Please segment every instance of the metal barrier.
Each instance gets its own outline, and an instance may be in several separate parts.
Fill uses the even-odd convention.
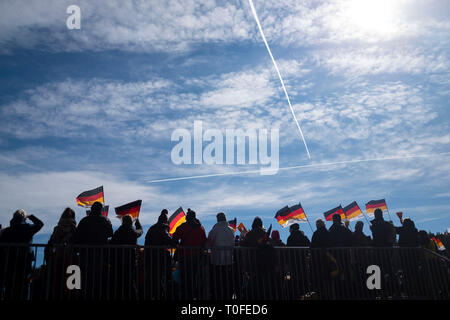
[[[202,249],[198,248],[179,248],[131,246],[61,246],[0,244],[0,300],[193,300],[295,300],[318,299],[332,300],[351,299],[441,299],[448,300],[450,296],[450,264],[448,259],[428,250],[420,248],[341,248],[315,249],[295,247],[271,247],[257,248],[235,247]],[[369,289],[371,273],[367,271],[370,265],[380,269],[378,288]],[[76,283],[76,276],[80,276],[81,288],[69,289],[68,283]],[[81,272],[71,271],[67,272],[69,266],[78,266]]]

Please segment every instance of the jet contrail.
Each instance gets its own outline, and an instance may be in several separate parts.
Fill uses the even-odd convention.
[[[295,113],[291,104],[289,96],[285,87],[284,82],[282,78],[276,62],[271,52],[271,50],[266,39],[264,34],[252,0],[249,0],[249,1],[253,15],[255,19],[259,29],[259,31],[264,42],[271,59],[276,70],[283,89],[288,103],[293,117],[297,126],[304,144],[306,149],[309,160],[311,158],[310,155],[308,147],[301,128],[297,119]]]
[[[319,163],[286,167],[275,169],[272,171],[279,170],[288,170],[304,168],[311,168],[322,167],[345,164],[350,164],[366,162],[384,161],[393,160],[402,160],[416,158],[429,158],[450,155],[450,151],[446,153],[443,153],[424,155],[393,156],[389,157],[366,159],[360,159],[344,161],[332,162]],[[191,176],[172,178],[162,179],[147,181],[147,183],[154,183],[175,181],[195,179],[224,176],[240,175],[245,174],[260,173],[260,169],[256,170],[252,170],[236,172],[232,172],[211,174],[203,175]],[[270,169],[266,169],[266,171],[270,171]]]

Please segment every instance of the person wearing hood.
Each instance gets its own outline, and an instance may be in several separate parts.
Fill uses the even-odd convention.
[[[174,244],[172,238],[169,233],[168,214],[167,209],[163,209],[161,212],[156,224],[152,225],[147,232],[145,239],[145,273],[149,274],[145,281],[150,295],[152,299],[169,298],[163,294],[168,294],[168,292],[163,290],[163,285],[168,283],[172,278],[172,274],[171,270],[172,264],[172,259],[168,247],[172,247]]]
[[[5,297],[12,300],[19,299],[23,299],[27,296],[28,290],[28,278],[32,269],[32,262],[35,258],[31,248],[18,246],[8,248],[6,247],[0,248],[0,280],[5,289]],[[44,226],[43,222],[33,215],[28,215],[22,208],[14,212],[13,217],[10,222],[10,226],[3,230],[0,239],[0,243],[5,244],[22,244],[26,245],[32,243],[33,236]],[[32,222],[27,224],[27,219]]]
[[[207,243],[212,249],[211,255],[212,271],[212,278],[215,285],[212,291],[213,299],[218,300],[231,299],[232,295],[231,281],[232,277],[231,269],[233,261],[234,232],[227,221],[226,216],[223,212],[216,214],[217,222],[208,234]]]
[[[198,219],[196,217],[196,213],[189,208],[186,215],[186,221],[177,228],[173,235],[174,243],[180,246],[177,250],[180,269],[180,277],[182,296],[184,299],[191,300],[198,295],[198,290],[197,275],[200,265],[200,261],[203,247],[206,243],[207,240],[205,230]]]
[[[392,236],[395,231],[394,227],[388,222],[383,219],[383,213],[381,209],[377,208],[374,213],[375,218],[371,222],[370,228],[372,232],[372,240],[373,238],[372,245],[375,247],[392,247],[394,242],[393,236]]]
[[[287,246],[308,247],[312,246],[310,241],[304,234],[300,229],[299,223],[295,223],[290,226],[289,231],[290,231],[290,235],[287,240]]]
[[[62,213],[57,226],[56,225],[45,249],[44,254],[46,266],[50,269],[49,276],[50,274],[50,286],[53,288],[50,293],[52,299],[60,299],[60,292],[64,292],[60,287],[65,285],[65,271],[67,266],[71,265],[73,256],[72,251],[69,246],[73,243],[74,236],[76,229],[75,211],[68,207]]]

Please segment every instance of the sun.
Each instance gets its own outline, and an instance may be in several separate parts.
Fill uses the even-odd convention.
[[[397,7],[396,6],[396,1],[390,0],[350,0],[343,3],[343,11],[347,22],[357,33],[375,33],[381,35],[387,35],[395,31],[396,23],[395,25]]]

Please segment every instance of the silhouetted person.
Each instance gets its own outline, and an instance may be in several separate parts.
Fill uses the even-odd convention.
[[[385,221],[383,217],[383,213],[381,209],[377,208],[374,213],[375,218],[371,222],[370,228],[372,232],[372,237],[373,241],[372,243],[374,247],[392,247],[394,242],[392,235],[394,232],[394,228],[389,222]]]
[[[341,220],[341,216],[338,214],[334,214],[333,217],[333,223],[331,227],[328,229],[331,243],[332,248],[333,247],[347,247],[352,245],[352,232],[342,224]]]
[[[292,249],[290,250],[280,252],[282,261],[288,261],[288,265],[290,273],[290,281],[288,285],[289,290],[288,294],[289,298],[297,300],[305,293],[305,272],[307,255],[308,251],[304,250]],[[289,227],[290,234],[287,240],[286,247],[311,247],[311,242],[300,229],[300,225],[298,223],[294,223]]]
[[[112,269],[116,283],[116,287],[120,288],[119,292],[115,292],[114,298],[133,299],[137,297],[137,284],[136,247],[123,247],[121,248],[115,248],[112,250],[113,254],[111,261]],[[117,246],[121,245],[136,246],[137,240],[143,233],[142,227],[138,219],[135,220],[135,229],[133,226],[133,219],[131,215],[124,215],[122,218],[122,224],[113,234],[110,244]]]
[[[282,240],[281,241],[280,235],[278,230],[273,230],[271,236],[270,240],[269,238],[270,244],[274,247],[284,247],[285,245]]]
[[[185,293],[185,297],[189,300],[197,296],[198,284],[197,277],[200,264],[200,260],[202,252],[202,248],[206,242],[206,234],[204,229],[200,222],[196,217],[196,213],[189,208],[186,217],[186,222],[180,225],[173,234],[173,238],[176,243],[180,242],[180,249],[177,248],[180,267],[181,285],[181,292]]]
[[[259,243],[258,241],[263,238],[266,234],[266,232],[263,228],[263,224],[261,219],[260,217],[256,217],[253,222],[251,230],[247,233],[240,243],[241,247],[257,247]]]
[[[363,228],[364,224],[362,221],[358,221],[355,226],[355,230],[353,233],[353,241],[352,239],[353,246],[358,247],[367,247],[371,245],[371,240],[370,236],[366,236],[363,232]]]
[[[415,227],[414,223],[411,219],[407,218],[403,220],[403,224],[401,227],[397,227],[395,228],[396,232],[399,236],[398,245],[401,247],[417,247],[419,246],[419,242],[418,231]]]
[[[260,217],[255,217],[250,230],[241,241],[241,247],[253,247],[258,249],[247,249],[242,251],[243,270],[249,274],[249,279],[247,291],[248,297],[251,299],[270,299],[274,292],[273,281],[274,272],[276,265],[276,258],[274,249],[270,244],[264,241],[267,235],[266,231],[263,227],[263,223]],[[267,284],[264,286],[260,285],[262,284]]]
[[[320,219],[319,218],[316,222],[316,230],[313,234],[312,238],[311,239],[311,248],[326,248],[330,247],[330,236],[328,231],[326,228],[324,221]]]
[[[31,248],[26,245],[31,245],[33,236],[43,227],[44,223],[33,215],[27,215],[23,208],[14,212],[13,217],[10,221],[10,226],[3,230],[0,239],[0,243],[5,244],[21,244],[21,246],[0,247],[0,276],[1,284],[0,288],[4,286],[6,299],[25,299],[28,293],[28,278],[31,272],[32,266],[32,262],[35,258]],[[32,222],[30,224],[25,221],[28,219]]]
[[[168,224],[168,213],[167,209],[163,209],[158,219],[157,223],[150,227],[145,238],[145,267],[146,280],[145,280],[148,291],[152,298],[159,299],[163,297],[167,298],[170,293],[169,290],[169,285],[172,278],[171,274],[172,260],[169,249],[175,244],[169,233],[170,228]]]
[[[298,223],[296,223],[291,225],[289,229],[290,233],[290,235],[287,240],[287,246],[308,247],[312,246],[310,241],[304,234],[300,229],[300,227]]]
[[[95,202],[91,208],[91,213],[80,221],[75,232],[74,243],[76,246],[81,245],[81,247],[74,247],[80,254],[80,269],[84,270],[82,274],[82,281],[85,285],[81,289],[86,297],[99,299],[103,293],[100,289],[107,289],[103,285],[103,281],[108,279],[103,279],[104,275],[106,278],[108,275],[104,270],[104,263],[108,257],[110,251],[105,247],[108,243],[108,238],[112,237],[113,233],[112,225],[109,219],[102,215],[103,205],[99,202]],[[86,247],[83,245],[97,246],[99,247]]]
[[[57,227],[56,225],[45,249],[45,256],[46,266],[50,269],[47,275],[51,278],[50,280],[51,284],[50,297],[56,299],[61,296],[61,292],[68,293],[65,286],[66,272],[67,267],[73,264],[73,252],[69,246],[73,244],[76,226],[75,212],[70,208],[66,208],[61,215]],[[60,290],[62,286],[65,290]]]
[[[218,300],[231,299],[233,291],[232,285],[233,281],[232,274],[233,252],[234,242],[234,230],[229,225],[227,221],[226,216],[223,212],[216,214],[217,222],[208,234],[207,242],[208,246],[212,248],[211,253],[212,275],[212,288],[213,299]]]
[[[110,220],[106,217],[102,215],[103,205],[99,202],[95,202],[91,208],[91,213],[80,221],[75,233],[74,243],[81,245],[104,245],[108,244],[108,238],[112,237],[113,233],[113,229]]]

